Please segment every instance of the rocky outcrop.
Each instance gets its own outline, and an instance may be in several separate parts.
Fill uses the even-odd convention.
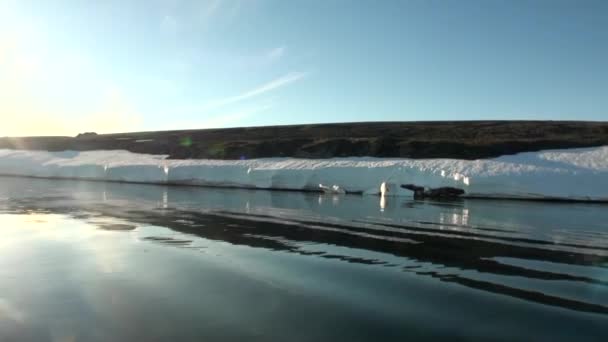
[[[75,137],[78,138],[82,138],[93,137],[99,135],[95,132],[83,132],[85,133],[80,133]]]
[[[434,199],[452,199],[457,198],[466,193],[463,189],[451,187],[427,188],[420,186],[412,184],[405,184],[400,186],[402,188],[413,191],[415,199],[427,199],[425,198]]]

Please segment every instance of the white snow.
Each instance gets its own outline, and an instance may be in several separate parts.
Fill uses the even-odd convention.
[[[326,186],[322,184],[319,184],[319,188],[325,193],[330,194],[346,194],[346,191],[339,186],[338,185]]]
[[[170,160],[164,155],[139,154],[120,150],[104,151],[70,151],[56,152],[40,151],[0,150],[0,175],[104,180],[164,184],[183,184],[274,189],[307,190],[320,191],[320,183],[350,192],[361,192],[367,194],[378,194],[384,181],[387,196],[410,196],[412,192],[399,188],[400,184],[410,183],[426,187],[453,186],[464,189],[469,196],[512,198],[551,198],[585,200],[608,200],[608,146],[593,148],[557,150],[524,153],[483,160],[433,159],[414,160],[410,159],[358,158],[313,159],[275,158],[231,161],[215,160]]]

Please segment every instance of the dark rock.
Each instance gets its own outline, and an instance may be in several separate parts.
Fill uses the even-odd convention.
[[[429,198],[453,198],[458,197],[464,194],[466,192],[463,190],[458,188],[450,187],[439,187],[441,188],[431,189],[425,191],[425,196]]]
[[[405,184],[400,186],[402,188],[413,191],[414,193],[414,198],[423,198],[424,196],[425,188],[420,186],[417,186],[413,184]]]
[[[79,133],[76,137],[76,138],[80,138],[93,137],[98,135],[97,133],[93,132],[86,132],[84,133]]]
[[[463,189],[452,187],[443,187],[428,189],[424,187],[411,184],[405,184],[400,186],[402,188],[413,191],[415,199],[422,199],[426,198],[435,199],[448,199],[455,198],[459,197],[465,193]]]

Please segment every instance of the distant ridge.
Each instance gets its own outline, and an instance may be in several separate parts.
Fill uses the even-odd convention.
[[[89,132],[78,137],[40,137],[0,138],[0,148],[13,149],[62,151],[67,150],[126,150],[139,153],[166,154],[175,159],[245,159],[275,157],[321,158],[365,156],[376,157],[481,159],[522,152],[608,145],[608,122],[554,121],[435,121],[431,122],[367,122],[255,127],[106,134],[97,135]]]

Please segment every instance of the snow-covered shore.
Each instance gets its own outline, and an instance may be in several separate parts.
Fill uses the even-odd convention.
[[[557,150],[524,153],[483,160],[352,158],[316,159],[275,158],[231,161],[225,160],[170,160],[163,155],[138,154],[120,150],[50,152],[46,151],[0,150],[0,175],[99,180],[162,184],[182,184],[291,190],[319,190],[319,184],[337,185],[349,192],[376,194],[382,182],[387,182],[391,188],[390,195],[412,196],[410,191],[399,188],[399,184],[409,183],[427,187],[451,186],[464,189],[467,196],[478,197],[555,199],[608,201],[608,146],[593,148]]]

